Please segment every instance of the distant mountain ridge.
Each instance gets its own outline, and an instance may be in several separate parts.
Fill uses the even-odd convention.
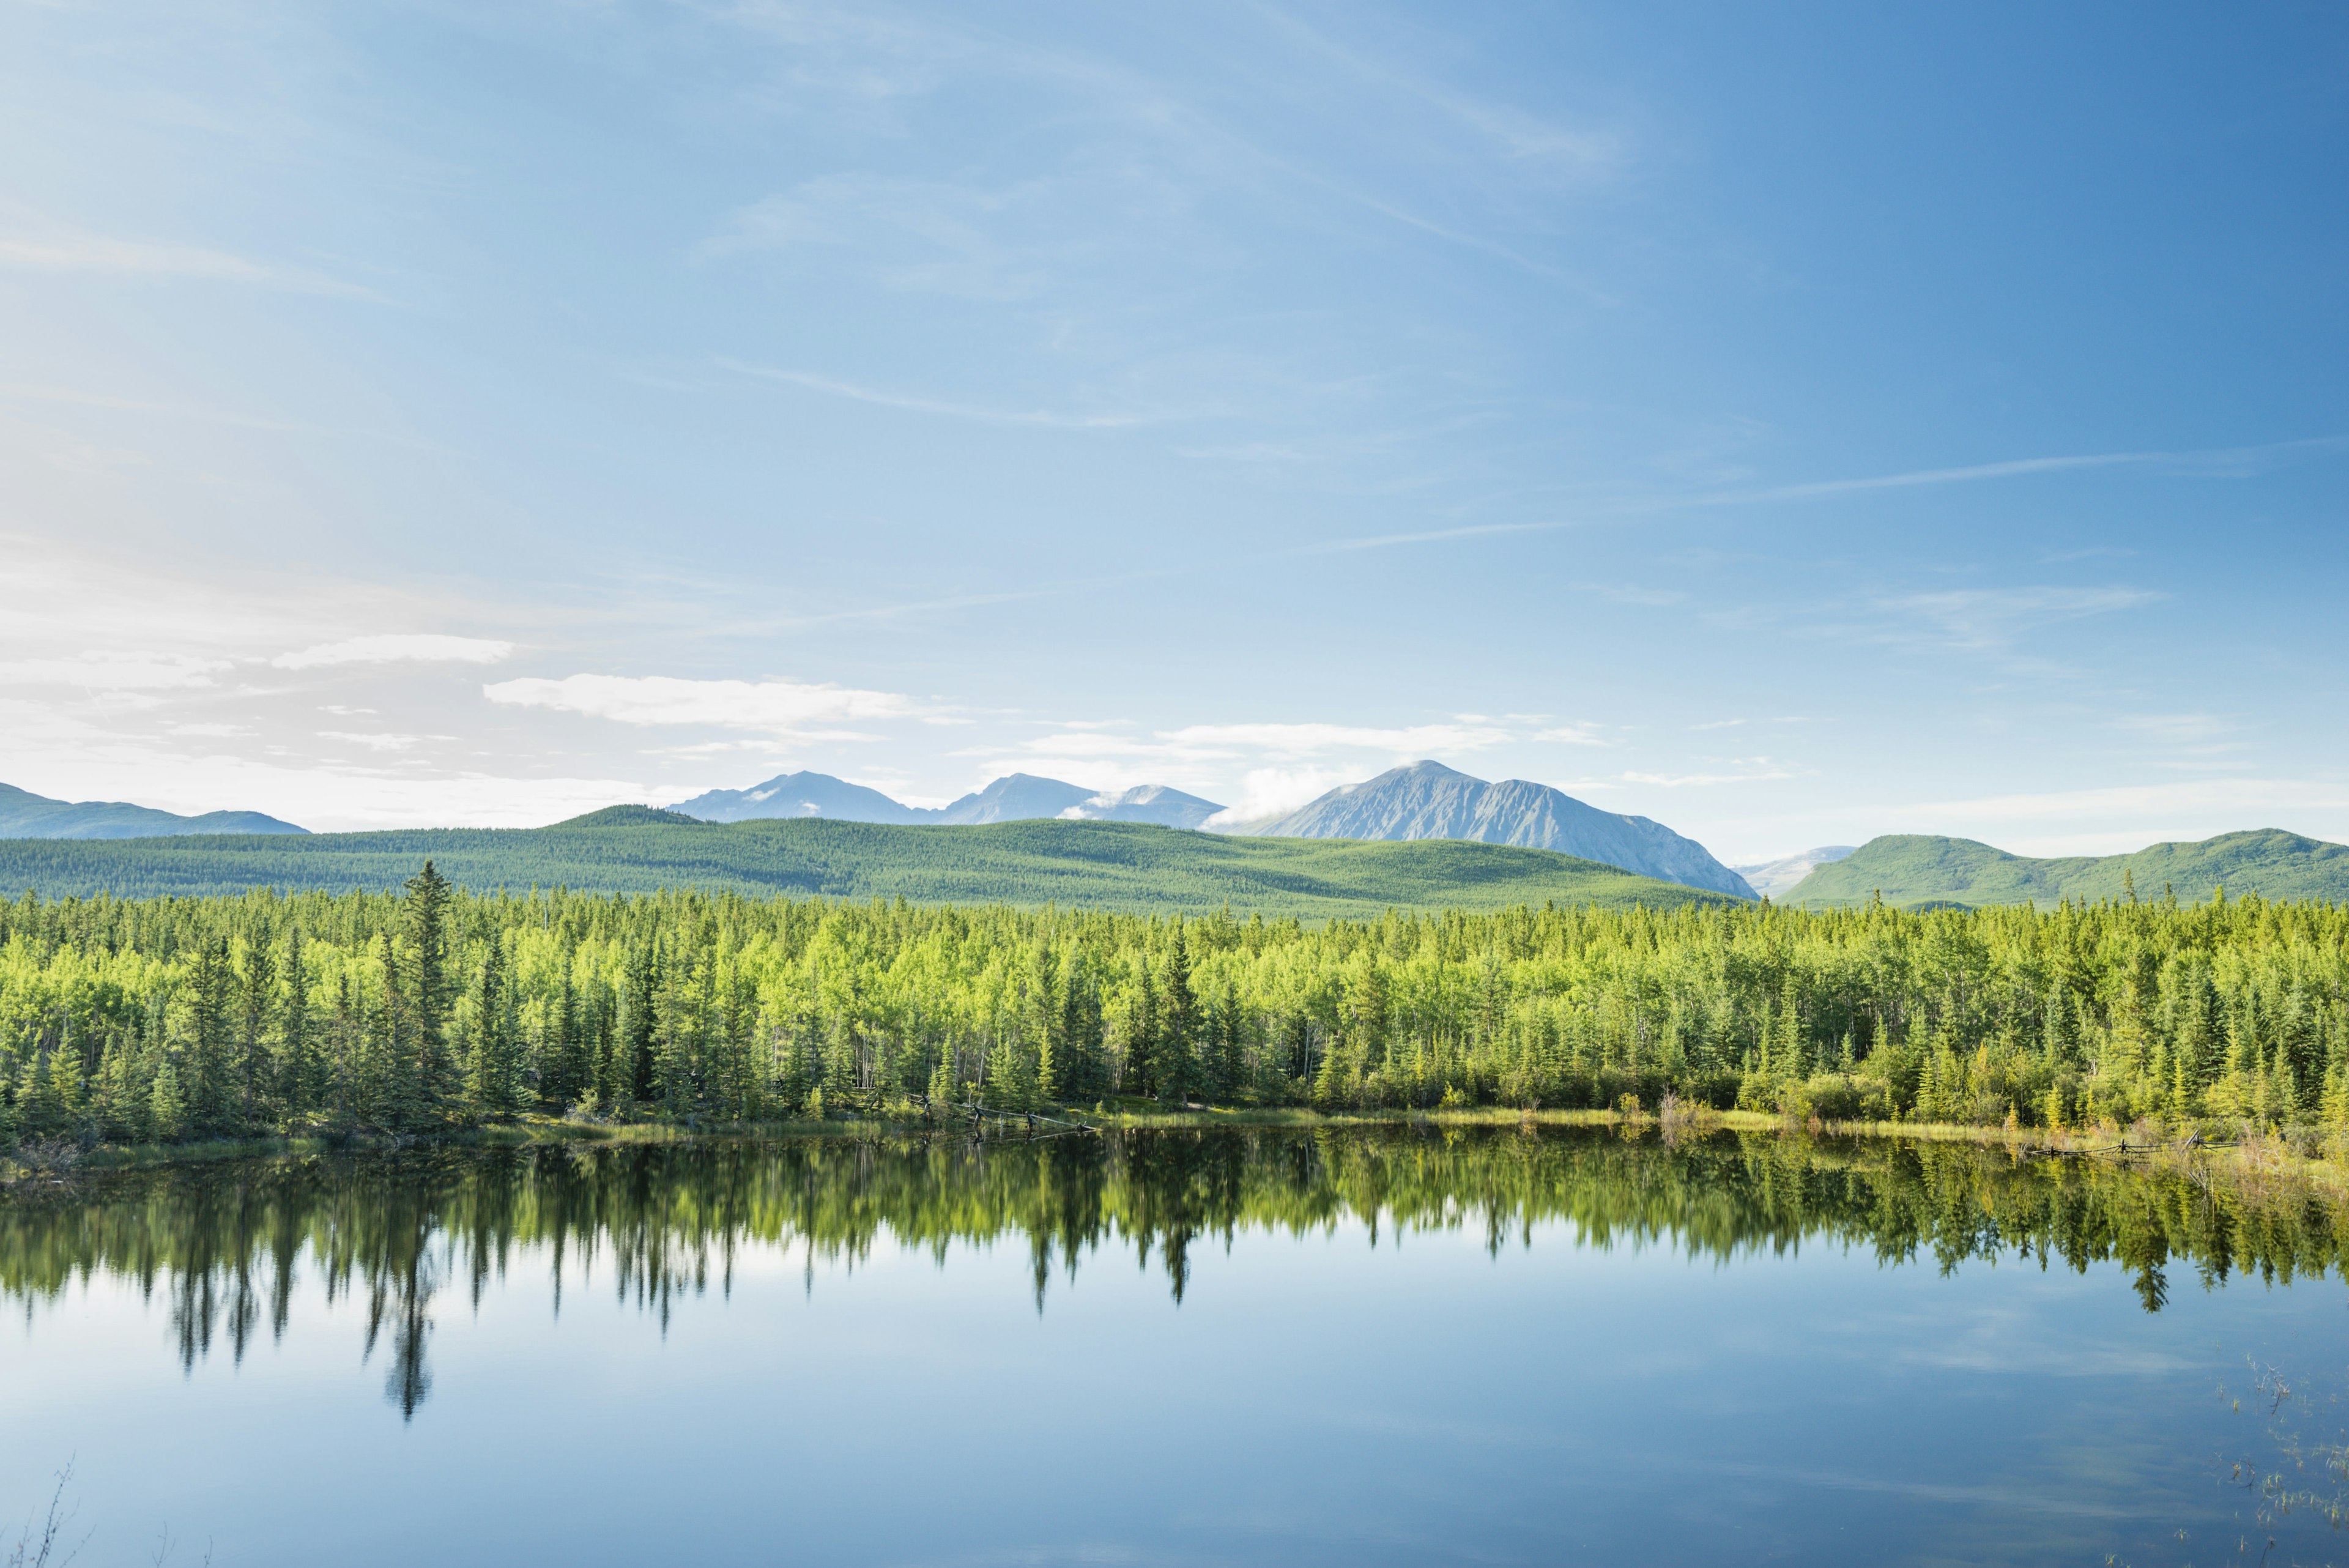
[[[710,791],[666,809],[706,821],[723,823],[802,817],[899,825],[972,826],[1040,819],[1138,822],[1193,829],[1225,808],[1214,803],[1163,785],[1144,785],[1115,793],[1092,791],[1057,780],[1019,774],[1006,775],[940,809],[907,806],[877,791],[823,774],[803,771],[781,775],[742,791]]]
[[[2054,858],[2023,857],[1976,841],[1932,836],[1885,836],[1869,841],[1845,858],[1816,867],[1781,900],[1806,909],[1862,904],[1879,892],[1886,903],[1908,909],[1925,904],[1989,905],[2124,898],[2132,880],[2138,899],[2160,898],[2166,888],[2182,901],[2203,901],[2222,886],[2230,894],[2257,894],[2266,898],[2349,900],[2349,847],[2275,829],[2225,834],[2204,841],[2161,843],[2128,855]]]
[[[1808,874],[1821,865],[1835,862],[1854,854],[1855,846],[1832,846],[1816,847],[1765,862],[1742,864],[1733,867],[1760,895],[1781,901]]]
[[[1487,783],[1427,760],[1388,771],[1362,784],[1333,790],[1299,810],[1256,830],[1265,836],[1387,840],[1459,839],[1547,849],[1618,867],[1644,876],[1751,899],[1756,896],[1749,883],[1695,842],[1648,818],[1604,812],[1547,785],[1523,780]]]
[[[69,802],[41,796],[13,786],[0,784],[0,838],[110,839],[218,834],[307,834],[306,829],[261,813],[246,811],[218,811],[190,816],[120,802]]]

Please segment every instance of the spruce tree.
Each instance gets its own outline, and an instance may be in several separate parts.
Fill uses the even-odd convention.
[[[416,1061],[415,1089],[419,1110],[445,1098],[452,1085],[455,1065],[449,1054],[446,1031],[453,999],[449,966],[448,915],[454,890],[428,858],[419,875],[405,884],[404,919],[410,971],[403,998],[409,1010]]]

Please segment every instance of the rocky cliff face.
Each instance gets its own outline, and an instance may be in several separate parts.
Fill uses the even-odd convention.
[[[1613,865],[1640,874],[1749,898],[1756,896],[1744,878],[1718,861],[1703,846],[1645,817],[1606,813],[1549,786],[1522,780],[1487,783],[1426,760],[1331,793],[1259,830],[1268,836],[1375,839],[1454,838],[1542,848]]]

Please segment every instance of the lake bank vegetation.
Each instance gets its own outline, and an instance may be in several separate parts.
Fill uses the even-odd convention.
[[[414,1137],[564,1116],[583,1125],[910,1121],[947,1104],[1019,1112],[1062,1106],[1338,1115],[1710,1108],[1821,1123],[1948,1124],[2025,1133],[2106,1128],[2116,1137],[2263,1137],[2311,1155],[2349,1156],[2349,909],[2316,902],[2135,900],[1982,910],[1552,908],[1327,922],[745,898],[729,894],[471,896],[426,868],[399,895],[256,892],[236,898],[24,900],[0,906],[0,1143],[143,1146],[257,1137]]]

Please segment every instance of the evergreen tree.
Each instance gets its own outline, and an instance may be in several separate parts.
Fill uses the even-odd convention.
[[[509,1120],[524,1107],[524,1096],[521,1055],[508,983],[503,936],[494,933],[484,946],[482,960],[471,991],[472,1037],[469,1065],[468,1096],[477,1115],[494,1120]]]
[[[1160,1002],[1154,1064],[1157,1093],[1162,1099],[1184,1104],[1189,1100],[1196,1083],[1195,1050],[1198,1029],[1198,1007],[1192,985],[1185,921],[1175,920],[1170,943],[1164,949],[1160,974]]]
[[[454,891],[428,858],[419,875],[405,884],[405,933],[411,969],[404,992],[416,1059],[414,1091],[419,1109],[446,1099],[453,1085],[455,1066],[448,1048],[447,1023],[453,1002],[449,960],[448,911]]]

